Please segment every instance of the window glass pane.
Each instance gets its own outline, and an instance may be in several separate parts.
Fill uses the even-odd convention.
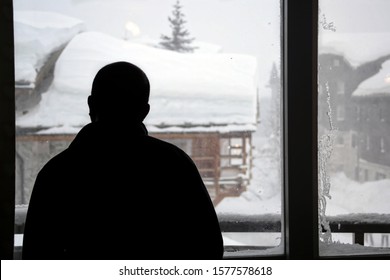
[[[318,105],[319,171],[320,244],[320,255],[390,253],[389,239],[390,211],[390,154],[387,147],[390,143],[390,84],[388,79],[390,71],[390,19],[387,12],[390,8],[390,2],[381,0],[344,0],[340,1],[320,0],[319,23],[319,94]]]
[[[179,0],[189,37],[173,51],[165,49],[173,47],[162,35],[170,36],[172,31],[167,17],[172,17],[176,0],[56,0],[14,0],[16,81],[16,171],[17,234],[22,234],[23,220],[37,173],[50,158],[66,149],[80,129],[89,122],[87,99],[95,72],[104,65],[117,60],[127,60],[140,66],[149,76],[151,84],[151,111],[145,121],[149,134],[174,144],[186,152],[196,164],[213,201],[224,232],[226,250],[230,255],[247,248],[258,249],[275,248],[273,252],[282,252],[281,237],[281,175],[280,136],[280,2],[273,0],[230,0]],[[191,44],[183,43],[190,38]],[[254,221],[254,226],[247,228]]]

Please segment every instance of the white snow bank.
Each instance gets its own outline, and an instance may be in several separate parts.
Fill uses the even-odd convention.
[[[216,207],[217,213],[229,214],[233,214],[248,215],[248,216],[261,214],[274,213],[281,214],[281,195],[275,195],[271,197],[262,198],[261,193],[257,196],[255,196],[251,193],[251,189],[238,197],[227,197],[222,200]]]
[[[84,26],[83,22],[77,19],[51,12],[29,11],[14,11],[14,31],[15,53],[15,81],[27,84],[34,84],[37,73],[44,64],[51,53],[57,50],[69,41],[78,33],[84,30]]]
[[[327,53],[331,53],[344,56],[354,67],[358,66],[363,63],[376,59],[382,56],[390,54],[390,33],[341,33],[328,31],[326,32],[321,32],[319,36],[319,54]]]
[[[85,32],[78,35],[70,42],[61,55],[56,65],[53,84],[47,93],[42,96],[42,100],[38,107],[30,113],[17,119],[17,125],[23,127],[79,127],[89,122],[88,109],[86,103],[87,97],[90,93],[92,81],[97,71],[103,66],[111,62],[123,60],[131,62],[141,67],[149,77],[151,84],[151,112],[145,121],[148,126],[196,126],[231,125],[243,126],[256,125],[257,76],[257,61],[255,57],[237,54],[182,54],[170,51],[153,48],[138,44],[131,43],[98,32]]]
[[[382,63],[382,68],[379,73],[378,73],[372,77],[366,80],[361,84],[359,86],[355,91],[352,96],[366,96],[376,94],[385,94],[389,96],[390,96],[390,61],[386,61],[383,65]]]
[[[326,216],[349,215],[348,220],[355,219],[361,222],[365,221],[384,222],[378,215],[370,215],[371,213],[386,214],[390,214],[390,179],[385,180],[360,183],[353,181],[346,177],[342,172],[331,177],[331,199],[327,200]],[[216,208],[218,213],[224,213],[248,215],[253,215],[269,213],[274,213],[279,214],[281,211],[281,196],[280,191],[275,184],[268,186],[264,186],[251,184],[247,192],[238,197],[225,198]],[[268,196],[262,193],[266,189],[272,186],[276,192],[272,195]],[[266,172],[272,172],[265,160],[263,167]],[[380,220],[369,220],[371,216],[374,216]],[[270,185],[270,182],[265,183]]]
[[[390,181],[389,179],[378,181],[359,183],[348,178],[342,173],[331,175],[331,186],[330,193],[332,198],[328,200],[326,215],[332,216],[342,214],[365,213],[371,213],[390,214]]]

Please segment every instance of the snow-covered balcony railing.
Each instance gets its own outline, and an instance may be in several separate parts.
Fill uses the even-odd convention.
[[[332,233],[349,233],[353,234],[352,243],[357,244],[364,245],[364,233],[390,233],[390,214],[383,214],[371,213],[369,214],[352,214],[332,216],[327,217]],[[218,216],[221,228],[223,232],[273,232],[281,232],[281,216],[278,214],[268,214],[247,216],[228,214],[219,214]]]
[[[364,245],[364,233],[390,233],[390,214],[364,213],[362,214],[349,214],[333,216],[327,217],[330,224],[331,232],[346,233],[353,233],[353,243],[358,244]]]
[[[327,219],[329,222],[332,233],[349,233],[353,234],[353,243],[364,245],[364,233],[390,233],[390,214],[379,214],[373,213],[371,214],[352,214],[333,216],[328,216]],[[280,233],[282,229],[281,220],[281,214],[246,215],[224,214],[218,214],[221,230],[226,233]],[[15,229],[15,234],[23,234],[26,215],[28,206],[26,205],[16,206]],[[226,246],[224,250],[231,251],[238,251],[253,248],[253,246]],[[15,250],[19,250],[22,248],[15,248]]]

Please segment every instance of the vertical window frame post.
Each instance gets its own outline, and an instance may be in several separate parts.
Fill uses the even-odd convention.
[[[284,225],[286,256],[289,259],[319,259],[318,212],[318,174],[317,163],[318,159],[317,149],[318,145],[317,134],[317,105],[318,95],[317,91],[318,59],[318,0],[284,0],[282,4],[283,16],[282,48],[283,66],[283,101],[284,161]]]

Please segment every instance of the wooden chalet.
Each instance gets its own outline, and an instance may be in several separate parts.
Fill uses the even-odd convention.
[[[250,171],[252,154],[251,156],[251,131],[244,131],[242,132],[235,132],[223,133],[215,132],[181,133],[152,133],[152,136],[174,144],[184,150],[194,161],[197,166],[212,199],[214,204],[218,204],[225,196],[238,196],[245,191],[251,176]]]
[[[202,177],[212,199],[215,205],[219,203],[225,196],[238,196],[245,190],[251,178],[251,161],[252,157],[251,150],[252,144],[251,131],[221,133],[217,132],[165,133],[150,133],[150,135],[173,144],[185,151],[194,161]],[[68,147],[71,142],[74,138],[76,134],[36,134],[23,132],[19,132],[16,138],[16,168],[17,179],[16,177],[17,204],[26,204],[28,202],[36,176],[40,169],[49,159]]]
[[[53,83],[43,98],[46,107],[41,106],[33,112],[20,116],[17,120],[17,150],[16,154],[17,170],[17,204],[28,203],[32,187],[37,173],[47,160],[67,147],[81,127],[89,122],[88,110],[86,103],[92,80],[98,70],[104,65],[116,60],[126,60],[141,66],[151,81],[151,112],[145,121],[150,135],[174,144],[182,149],[193,159],[199,170],[215,206],[226,196],[238,196],[245,190],[251,178],[252,134],[256,129],[258,114],[257,64],[256,59],[249,56],[233,54],[208,54],[204,55],[190,54],[185,55],[126,42],[95,32],[86,32],[78,35],[69,43],[56,62]],[[79,84],[68,82],[79,78],[84,77],[86,81]],[[74,56],[79,59],[78,68],[69,68],[74,62]],[[116,53],[121,53],[122,57],[112,56],[114,47],[119,49]],[[71,108],[71,118],[68,110],[64,113],[63,108]],[[99,59],[90,58],[94,53]],[[104,49],[109,44],[110,50]],[[164,74],[164,79],[159,78]]]

